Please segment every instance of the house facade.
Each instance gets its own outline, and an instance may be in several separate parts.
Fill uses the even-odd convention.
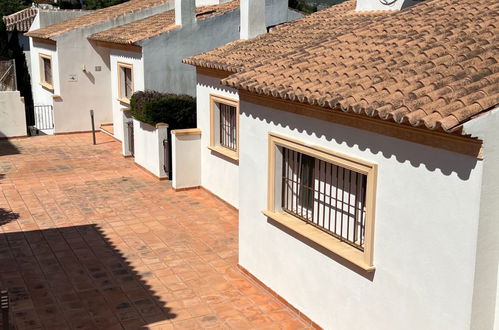
[[[497,24],[493,23],[499,6],[486,1],[431,0],[399,11],[359,11],[359,2],[349,1],[277,28],[267,34],[248,41],[233,43],[184,61],[197,67],[198,127],[201,132],[201,185],[239,209],[239,263],[241,267],[318,325],[327,329],[492,329],[499,327],[496,316],[499,249],[497,237],[498,158],[499,92],[497,81]],[[236,184],[239,192],[231,191]]]
[[[111,100],[113,112],[113,134],[118,140],[123,141],[122,111],[128,107],[130,97],[135,91],[146,90],[153,90],[170,93],[195,95],[196,75],[194,68],[182,63],[182,59],[226,44],[239,38],[240,14],[240,4],[238,0],[212,4],[195,6],[195,0],[185,1],[175,2],[175,10],[171,10],[140,20],[91,35],[87,38],[109,51],[111,67]],[[287,7],[287,2],[280,0],[265,1],[267,5],[265,27],[279,24],[296,17]]]
[[[66,20],[81,16],[89,13],[91,11],[79,10],[67,10],[55,8],[51,8],[51,6],[38,5],[38,7],[35,6],[21,10],[8,16],[2,17],[7,31],[10,32],[16,30],[20,33],[19,38],[19,42],[25,54],[28,69],[31,76],[30,46],[29,37],[23,35],[30,30],[33,30],[58,23]]]
[[[239,101],[239,95],[238,90],[221,84],[220,80],[243,69],[246,65],[250,66],[284,54],[294,47],[310,44],[319,40],[324,37],[324,30],[314,28],[320,21],[332,30],[327,33],[334,35],[346,33],[355,27],[360,26],[372,18],[381,15],[380,12],[361,14],[354,12],[355,5],[352,1],[348,3],[335,6],[298,20],[293,23],[275,27],[268,35],[262,34],[266,30],[262,21],[253,21],[249,27],[241,31],[241,39],[207,53],[184,59],[184,63],[195,66],[197,78],[196,95],[198,104],[197,111],[197,126],[203,132],[210,132],[210,134],[201,134],[201,164],[200,185],[213,193],[234,207],[239,208],[239,142],[235,141],[230,148],[223,147],[215,138],[220,135],[220,130],[213,119],[213,113],[219,111],[220,106],[231,106],[232,112],[238,111],[233,105]],[[252,11],[253,16],[262,17],[266,7],[255,1],[253,7],[248,9]],[[307,34],[297,34],[296,30],[305,30]],[[254,38],[251,44],[243,41]],[[348,9],[350,15],[342,17]],[[246,54],[245,58],[241,60],[241,54]],[[265,52],[260,50],[266,46]]]
[[[87,39],[88,36],[113,27],[125,24],[171,9],[174,5],[174,1],[152,0],[132,0],[125,3],[95,11],[89,14],[29,32],[31,47],[31,64],[33,73],[32,78],[33,96],[35,105],[44,105],[53,106],[54,114],[55,133],[86,131],[91,129],[89,110],[94,110],[96,125],[112,122],[111,85],[111,71],[109,50],[99,46]]]

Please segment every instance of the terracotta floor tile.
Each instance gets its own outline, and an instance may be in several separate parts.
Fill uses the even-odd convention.
[[[0,288],[9,288],[12,308],[11,319],[16,329],[107,329],[237,329],[267,327],[273,329],[299,329],[306,326],[297,316],[237,269],[238,222],[237,213],[203,190],[173,192],[169,181],[157,181],[134,164],[132,159],[120,156],[121,145],[109,136],[98,133],[95,147],[90,134],[78,134],[0,140],[0,276]]]
[[[237,329],[252,329],[253,327],[253,325],[245,319],[239,318],[235,319],[230,319],[226,321],[226,323],[230,328]]]
[[[269,317],[269,316],[262,314],[253,314],[255,315],[251,315],[247,318],[255,328],[256,327],[268,326],[275,323],[276,322]]]

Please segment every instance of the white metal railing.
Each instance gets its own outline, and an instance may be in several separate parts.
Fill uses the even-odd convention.
[[[40,130],[54,129],[54,121],[53,106],[51,105],[35,105],[34,107],[35,127]]]

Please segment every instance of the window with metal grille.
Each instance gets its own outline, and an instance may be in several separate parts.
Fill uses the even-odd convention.
[[[328,233],[359,250],[364,251],[366,214],[366,194],[367,176],[351,170],[293,150],[282,147],[282,183],[281,204],[282,210]]]
[[[239,153],[238,136],[239,132],[239,103],[237,99],[232,99],[224,96],[216,95],[210,95],[210,142],[209,149],[216,154],[221,156],[230,161],[238,161]]]
[[[219,125],[219,137],[220,145],[231,150],[236,151],[237,149],[237,116],[236,107],[229,105],[217,102],[217,106],[220,112],[219,117],[220,120]]]

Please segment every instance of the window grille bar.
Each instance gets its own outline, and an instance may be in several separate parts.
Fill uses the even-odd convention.
[[[220,129],[219,131],[220,145],[224,147],[235,151],[237,148],[237,127],[236,108],[232,106],[221,103],[217,103],[220,111],[219,125]]]
[[[325,225],[325,220],[326,220],[325,216],[326,216],[325,198],[321,198],[320,200],[322,201],[322,226],[326,227],[327,228]],[[323,189],[321,190],[325,190],[326,188],[326,184],[327,180],[326,175],[326,165],[327,165],[324,161],[324,175],[323,180],[319,180],[319,183],[323,185]],[[321,163],[319,163],[319,173],[323,173],[320,171],[321,165],[320,167]],[[321,193],[319,191],[319,198],[321,197]]]
[[[352,171],[349,171],[349,175],[348,190],[349,188],[347,207],[348,207],[348,211],[350,214],[351,206],[351,198],[352,186],[351,188],[352,182]],[[356,240],[350,240],[350,222],[352,221],[347,221],[347,240],[354,241]]]
[[[354,208],[354,219],[356,219],[356,221],[354,224],[353,236],[353,240],[356,241],[358,240],[357,232],[358,222],[357,224],[358,214],[358,204],[356,201]],[[356,191],[359,191],[359,182],[358,178],[359,174],[357,173],[355,173],[355,183]]]
[[[316,227],[334,236],[344,242],[358,249],[363,251],[364,247],[365,221],[365,197],[367,180],[365,175],[309,156],[287,148],[282,148],[283,161],[282,168],[281,206],[283,210]]]

